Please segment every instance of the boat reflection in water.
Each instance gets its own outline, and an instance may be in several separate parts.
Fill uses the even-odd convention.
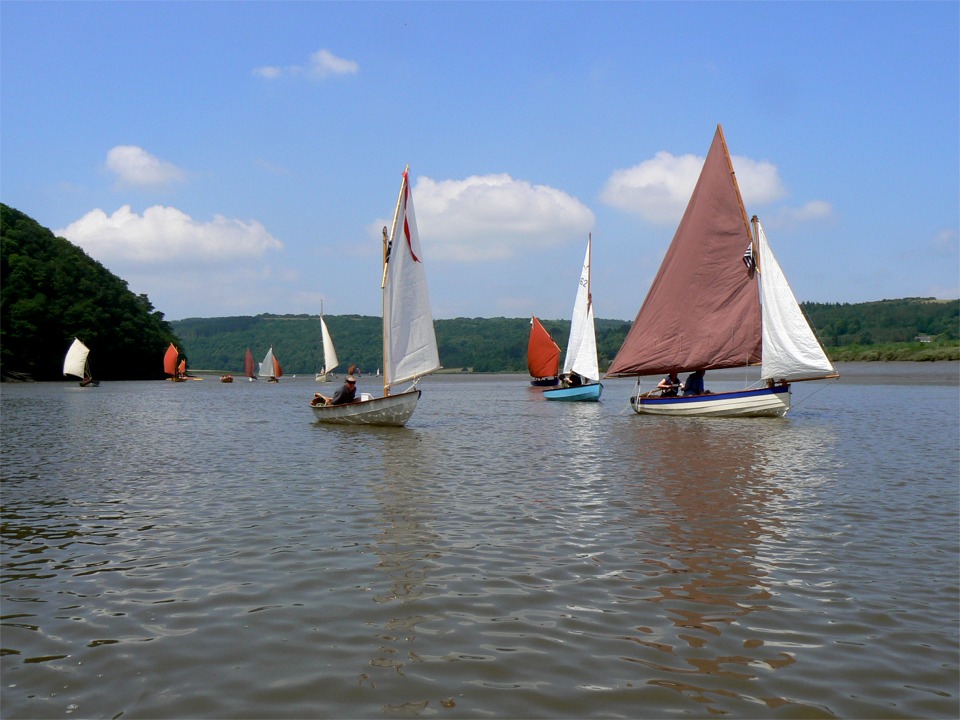
[[[630,638],[639,650],[623,659],[645,666],[646,683],[677,692],[704,705],[704,713],[721,713],[731,697],[762,702],[771,708],[793,703],[789,697],[755,697],[757,679],[793,665],[795,656],[789,649],[804,644],[803,635],[784,625],[783,606],[770,613],[777,603],[776,580],[779,550],[785,548],[791,531],[780,514],[785,509],[784,498],[794,492],[784,486],[805,473],[804,463],[813,460],[814,448],[828,448],[829,436],[796,438],[792,447],[783,447],[784,434],[775,424],[760,420],[724,422],[708,419],[654,419],[639,427],[639,437],[626,438],[640,450],[631,489],[638,514],[655,507],[653,522],[640,524],[637,582],[631,586],[633,601],[659,605],[655,623],[644,610],[645,624],[632,627]],[[799,703],[805,713],[813,710],[808,704]],[[762,686],[772,686],[768,676]]]

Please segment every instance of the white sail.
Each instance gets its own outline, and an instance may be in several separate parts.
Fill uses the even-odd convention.
[[[84,379],[87,360],[90,351],[79,339],[75,338],[68,351],[65,357],[62,374]]]
[[[562,373],[567,374],[572,371],[594,382],[599,381],[599,376],[594,317],[590,286],[591,245],[592,241],[589,237],[572,316],[570,333]]]
[[[259,373],[260,377],[275,377],[275,364],[272,346],[268,351],[264,359],[260,364]]]
[[[399,200],[388,247],[383,283],[384,360],[384,387],[386,392],[392,385],[415,379],[441,368],[429,300],[425,273],[407,168],[403,174]]]
[[[798,380],[822,378],[837,374],[804,316],[794,295],[768,243],[761,225],[757,219],[756,225],[759,260],[760,284],[762,311],[762,360],[761,375],[764,380]]]
[[[322,314],[320,319],[323,349],[324,355],[324,364],[320,374],[329,373],[338,366],[339,362],[331,336],[325,323]]]

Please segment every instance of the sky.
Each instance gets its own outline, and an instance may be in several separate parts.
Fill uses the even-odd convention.
[[[634,319],[679,222],[718,123],[724,131],[748,214],[757,215],[799,301],[851,303],[906,297],[960,298],[960,2],[43,2],[0,0],[0,200],[79,246],[170,319],[261,314],[380,315],[381,228],[392,221],[404,167],[408,166],[434,317],[570,317],[588,234],[593,236],[592,294],[597,318]]]

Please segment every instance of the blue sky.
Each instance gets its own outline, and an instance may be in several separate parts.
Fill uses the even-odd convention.
[[[956,2],[608,2],[1,2],[0,13],[0,199],[85,249],[171,319],[269,313],[308,313],[379,315],[380,228],[392,218],[404,166],[409,164],[434,317],[570,317],[587,235],[593,233],[593,295],[598,318],[634,318],[675,230],[718,123],[723,127],[749,214],[757,214],[799,300],[853,303],[910,296],[960,297],[960,5]]]

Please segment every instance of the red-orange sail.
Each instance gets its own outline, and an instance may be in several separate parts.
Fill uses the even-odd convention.
[[[282,369],[280,364],[278,360],[274,357],[273,361],[274,367],[274,377],[279,378],[283,375]]]
[[[535,378],[547,378],[559,376],[560,358],[560,349],[538,319],[534,316],[531,321],[531,330],[528,345],[528,369],[531,376]]]
[[[759,363],[761,358],[761,309],[756,279],[742,259],[753,239],[722,131],[719,125],[695,188],[672,242],[627,337],[607,371],[607,377],[636,376],[735,367]]]
[[[174,376],[177,372],[177,364],[179,353],[175,345],[171,343],[165,353],[164,360],[164,372],[169,375]]]
[[[244,373],[247,378],[255,378],[255,370],[254,359],[249,348],[247,348],[244,359]]]

